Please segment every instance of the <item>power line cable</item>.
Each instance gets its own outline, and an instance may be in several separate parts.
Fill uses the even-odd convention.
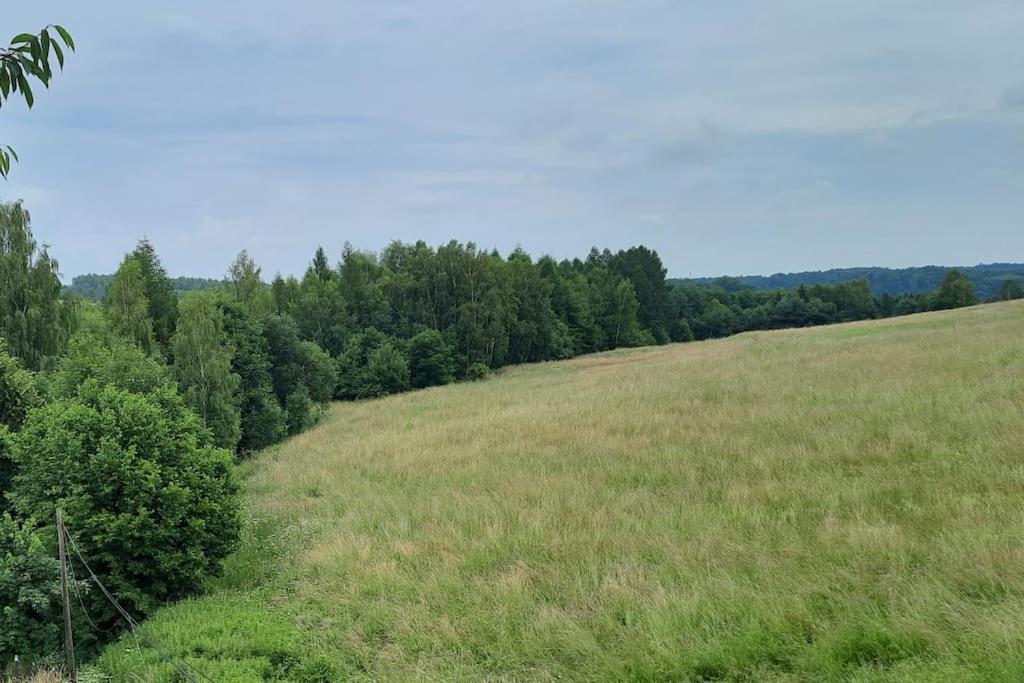
[[[140,637],[168,663],[173,667],[190,683],[200,683],[200,678],[215,683],[217,683],[200,673],[194,672],[183,662],[168,654],[153,640],[140,630],[139,624],[116,599],[103,584],[86,561],[73,537],[65,527],[65,535],[75,553],[93,580],[107,599],[127,623],[136,639]]]
[[[77,597],[78,601],[87,620],[94,630],[104,633],[108,633],[114,629],[116,624],[104,629],[96,624],[91,615],[84,602],[75,572],[73,568],[73,564],[69,561],[68,567],[72,580],[72,587]]]

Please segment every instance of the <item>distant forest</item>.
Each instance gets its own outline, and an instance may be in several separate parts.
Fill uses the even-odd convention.
[[[857,280],[866,280],[873,294],[878,298],[886,294],[893,296],[924,293],[937,289],[952,268],[943,266],[925,266],[895,269],[876,267],[863,267],[776,274],[717,278],[695,278],[690,281],[700,284],[721,286],[727,289],[749,287],[760,290],[788,289],[801,286],[830,285]],[[984,300],[996,298],[1005,280],[1016,280],[1024,285],[1024,263],[993,263],[966,267],[955,267],[974,284],[978,297]]]
[[[114,274],[87,274],[74,277],[70,286],[66,286],[65,290],[73,293],[84,299],[95,301],[102,301],[105,297],[109,286],[114,277]],[[215,289],[225,286],[225,281],[207,278],[181,276],[169,278],[171,286],[175,292],[181,295],[191,291]]]

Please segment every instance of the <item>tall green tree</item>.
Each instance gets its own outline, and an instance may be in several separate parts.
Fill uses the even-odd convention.
[[[105,305],[114,332],[124,338],[134,342],[147,352],[152,352],[157,349],[152,318],[149,312],[149,301],[146,295],[146,284],[141,265],[137,259],[130,255],[121,264],[108,289]]]
[[[20,202],[0,203],[0,339],[6,341],[9,351],[31,369],[37,370],[44,367],[63,352],[74,329],[76,303],[62,298],[57,262],[49,254],[45,246],[39,250],[32,234],[30,216]]]
[[[388,327],[388,313],[387,300],[380,284],[382,270],[375,256],[369,253],[357,251],[350,244],[346,243],[338,270],[340,282],[340,293],[348,308],[349,316],[357,328],[374,327],[380,329]]]
[[[274,391],[271,373],[272,363],[267,340],[263,333],[263,323],[248,308],[233,300],[220,300],[220,306],[224,314],[224,327],[231,346],[234,350],[231,370],[240,377],[241,437],[239,451],[244,453],[259,450],[280,440],[286,433],[286,415]]]
[[[228,279],[232,290],[238,300],[259,316],[269,315],[275,308],[274,296],[262,280],[261,269],[251,257],[247,251],[243,249],[228,269]]]
[[[7,510],[6,497],[16,469],[12,454],[12,433],[20,429],[31,409],[40,404],[40,398],[35,385],[32,373],[22,368],[16,359],[5,353],[4,343],[0,340],[0,514]]]
[[[408,353],[408,363],[410,375],[410,383],[412,387],[419,388],[447,384],[453,381],[455,369],[454,353],[441,333],[436,330],[431,329],[422,331],[411,338],[409,342]]]
[[[224,327],[224,315],[211,298],[203,295],[190,295],[181,304],[177,330],[172,339],[173,367],[183,397],[213,434],[215,446],[234,450],[241,437],[240,390],[240,377],[231,371],[232,353]]]
[[[1021,282],[1015,279],[1004,280],[996,296],[996,300],[1005,301],[1020,299],[1024,298],[1024,287]]]
[[[128,256],[138,262],[146,296],[149,316],[152,321],[154,339],[165,349],[169,348],[171,338],[174,333],[177,315],[177,298],[173,285],[152,245],[147,239],[143,239]]]
[[[933,307],[938,310],[963,307],[977,304],[978,300],[973,283],[961,272],[955,269],[948,272],[935,296]]]
[[[619,252],[609,260],[612,270],[631,282],[639,308],[638,315],[641,323],[653,336],[657,343],[668,342],[669,289],[666,283],[666,271],[657,252],[643,246],[638,246]]]

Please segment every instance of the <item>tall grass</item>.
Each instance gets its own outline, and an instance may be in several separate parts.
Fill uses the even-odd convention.
[[[165,609],[147,624],[148,632],[215,680],[459,679],[464,680],[834,680],[873,681],[1024,680],[1024,306],[1016,302],[895,319],[802,330],[750,333],[726,340],[611,353],[509,370],[490,380],[334,407],[327,424],[261,456],[247,480],[249,524],[246,541],[211,595]],[[176,680],[153,652],[128,639],[106,651],[99,668],[117,680]]]

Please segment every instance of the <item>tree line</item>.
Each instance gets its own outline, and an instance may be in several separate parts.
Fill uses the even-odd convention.
[[[313,425],[330,401],[365,399],[464,380],[477,380],[506,365],[561,359],[621,347],[707,339],[749,330],[825,324],[978,303],[972,282],[954,270],[933,293],[874,298],[866,280],[761,292],[730,278],[707,284],[669,280],[657,252],[641,245],[615,252],[595,249],[577,260],[535,259],[519,248],[507,255],[454,241],[438,246],[393,242],[377,254],[345,246],[334,261],[319,247],[302,276],[264,278],[262,268],[243,250],[217,285],[183,293],[166,272],[152,243],[142,239],[105,284],[102,301],[87,301],[61,287],[56,260],[34,241],[28,211],[18,203],[0,205],[0,660],[43,658],[60,647],[59,586],[53,554],[55,509],[60,506],[89,563],[131,611],[142,617],[161,603],[197,592],[239,541],[241,500],[232,462]],[[93,621],[80,624],[86,649],[117,632],[118,617],[90,586],[78,586]],[[1008,280],[1002,298],[1021,298],[1020,286]]]
[[[92,273],[74,276],[71,283],[65,286],[66,293],[75,295],[80,298],[100,302],[106,298],[107,291],[113,278],[113,274],[101,274]],[[192,291],[208,289],[216,289],[223,286],[223,280],[218,279],[182,276],[170,277],[171,288],[180,295]]]
[[[940,266],[924,266],[907,268],[860,267],[790,273],[780,273],[764,276],[743,276],[736,278],[743,285],[762,290],[791,289],[804,285],[810,286],[818,284],[832,285],[862,279],[867,280],[873,294],[878,297],[888,294],[896,297],[905,294],[924,294],[936,290],[952,268]],[[992,263],[954,268],[968,277],[975,286],[978,297],[984,300],[991,300],[997,297],[1005,282],[1009,280],[1024,285],[1024,263]],[[698,278],[693,281],[701,284],[714,284],[717,278]]]

